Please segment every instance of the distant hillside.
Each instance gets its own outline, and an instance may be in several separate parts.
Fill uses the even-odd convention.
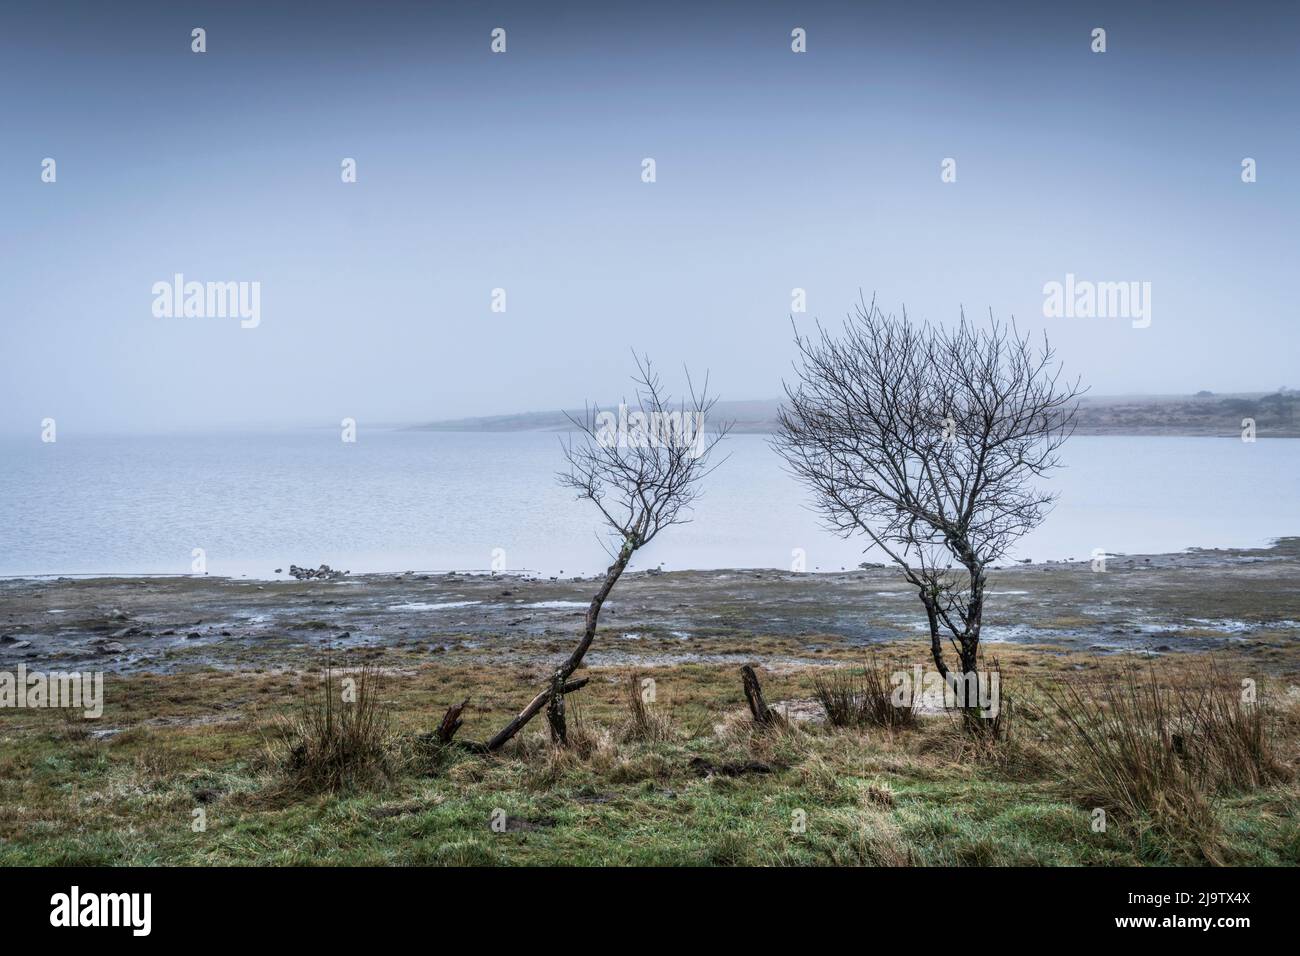
[[[1077,434],[1159,434],[1176,435],[1241,436],[1243,419],[1253,418],[1259,437],[1300,437],[1300,391],[1284,390],[1273,394],[1251,393],[1216,395],[1207,392],[1193,396],[1101,397],[1085,399],[1080,409]]]
[[[440,421],[410,426],[410,430],[439,431],[500,432],[521,431],[566,431],[571,426],[564,410],[551,412],[531,412],[506,415],[477,417]],[[710,416],[712,420],[735,421],[734,432],[765,433],[772,431],[780,401],[773,399],[746,401],[719,401]],[[568,413],[580,418],[584,412],[580,409]],[[616,404],[602,405],[602,409],[616,410]]]
[[[1081,403],[1076,434],[1090,435],[1155,435],[1240,436],[1243,418],[1254,418],[1259,437],[1300,437],[1300,391],[1286,389],[1275,393],[1247,393],[1216,395],[1207,392],[1192,396],[1107,396],[1085,397]],[[563,411],[556,411],[457,419],[410,426],[413,430],[493,432],[528,431],[564,431],[570,427]],[[738,433],[768,433],[774,429],[779,399],[718,402],[711,417],[715,420],[733,420]]]

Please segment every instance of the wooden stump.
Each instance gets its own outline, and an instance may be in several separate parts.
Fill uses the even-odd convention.
[[[449,707],[441,721],[436,733],[439,743],[445,745],[450,744],[454,736],[462,725],[461,714],[468,704],[468,698],[459,704]]]
[[[744,691],[754,721],[762,727],[771,727],[781,722],[780,715],[770,709],[764,699],[760,683],[752,666],[744,665],[741,669]]]

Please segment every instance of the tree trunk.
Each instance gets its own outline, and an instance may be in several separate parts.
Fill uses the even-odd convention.
[[[552,743],[561,746],[567,746],[567,729],[566,725],[564,692],[558,673],[552,685],[547,714],[550,730]]]
[[[948,679],[948,668],[945,662],[940,631],[940,624],[937,610],[932,601],[923,593],[922,599],[926,610],[931,639],[931,652],[937,671],[946,683]]]
[[[551,699],[554,688],[559,687],[562,695],[570,690],[567,680],[580,665],[595,636],[600,610],[616,582],[624,571],[635,549],[630,542],[625,542],[617,557],[607,570],[601,587],[593,597],[586,614],[584,632],[581,641],[569,657],[557,670],[550,686],[539,694],[504,728],[487,742],[488,751],[496,751],[518,733]]]
[[[971,596],[968,606],[967,624],[961,639],[961,664],[967,679],[966,719],[968,723],[974,720],[979,731],[985,730],[983,710],[980,705],[982,699],[979,670],[979,644],[985,580],[982,567],[971,557],[966,563],[970,577]],[[974,694],[974,701],[969,697]]]
[[[965,691],[963,718],[968,729],[977,733],[985,730],[983,711],[981,707],[981,698],[980,675],[978,669],[978,634],[968,633],[961,638],[961,661],[963,672],[963,687]]]

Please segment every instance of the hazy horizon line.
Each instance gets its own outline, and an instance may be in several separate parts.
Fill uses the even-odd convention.
[[[295,430],[338,430],[340,423],[333,420],[300,420],[278,420],[208,422],[198,426],[146,424],[135,427],[92,427],[78,433],[99,437],[127,436],[223,434],[233,432],[269,432]],[[351,416],[362,428],[383,430],[428,429],[437,426],[502,419],[580,413],[586,408],[617,408],[624,400],[561,407],[493,412],[445,417],[425,416],[369,421]],[[1090,403],[1123,400],[1141,400],[1152,401],[1195,398],[1200,392],[1114,392],[1082,395],[1081,401]],[[1245,391],[1201,390],[1216,398],[1253,398],[1276,394],[1283,390],[1300,391],[1290,386],[1280,386],[1276,388]],[[725,411],[728,406],[781,403],[782,397],[772,396],[767,398],[719,399],[718,404]],[[38,420],[28,429],[0,428],[0,437],[13,438],[39,433],[41,424]],[[57,425],[62,431],[66,425],[61,419]],[[485,433],[503,429],[485,429]],[[461,431],[471,432],[475,429],[466,428]],[[538,431],[554,430],[542,427]]]

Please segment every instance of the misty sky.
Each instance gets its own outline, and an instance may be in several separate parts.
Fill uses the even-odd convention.
[[[863,289],[924,319],[952,321],[961,305],[1049,330],[1062,358],[1097,394],[1256,390],[1299,385],[1296,282],[1300,201],[1300,8],[1295,4],[1083,4],[854,3],[566,4],[468,2],[268,4],[224,2],[8,4],[0,15],[0,295],[0,432],[30,432],[51,415],[64,433],[252,425],[407,421],[565,407],[622,394],[634,346],[666,366],[706,368],[725,399],[774,398],[791,365],[790,289],[807,288],[809,313],[796,321],[839,320]],[[1151,327],[1135,330],[1126,319],[1043,318],[1043,284],[1070,273],[1087,280],[1151,282]],[[261,282],[260,326],[243,330],[233,318],[155,319],[151,286],[178,273],[194,280]],[[507,28],[507,53],[491,54],[489,31]],[[808,53],[791,53],[791,28],[808,30]],[[340,182],[342,158],[357,159],[359,182]],[[1242,157],[1258,161],[1258,183],[1241,183]],[[1090,52],[1090,30],[1107,29],[1107,53]],[[194,26],[207,29],[207,53],[190,52]],[[943,158],[957,159],[957,182],[939,181]],[[494,287],[507,289],[507,312],[489,311]],[[657,183],[641,182],[642,158],[656,159]],[[41,182],[43,158],[57,160],[57,183]]]

